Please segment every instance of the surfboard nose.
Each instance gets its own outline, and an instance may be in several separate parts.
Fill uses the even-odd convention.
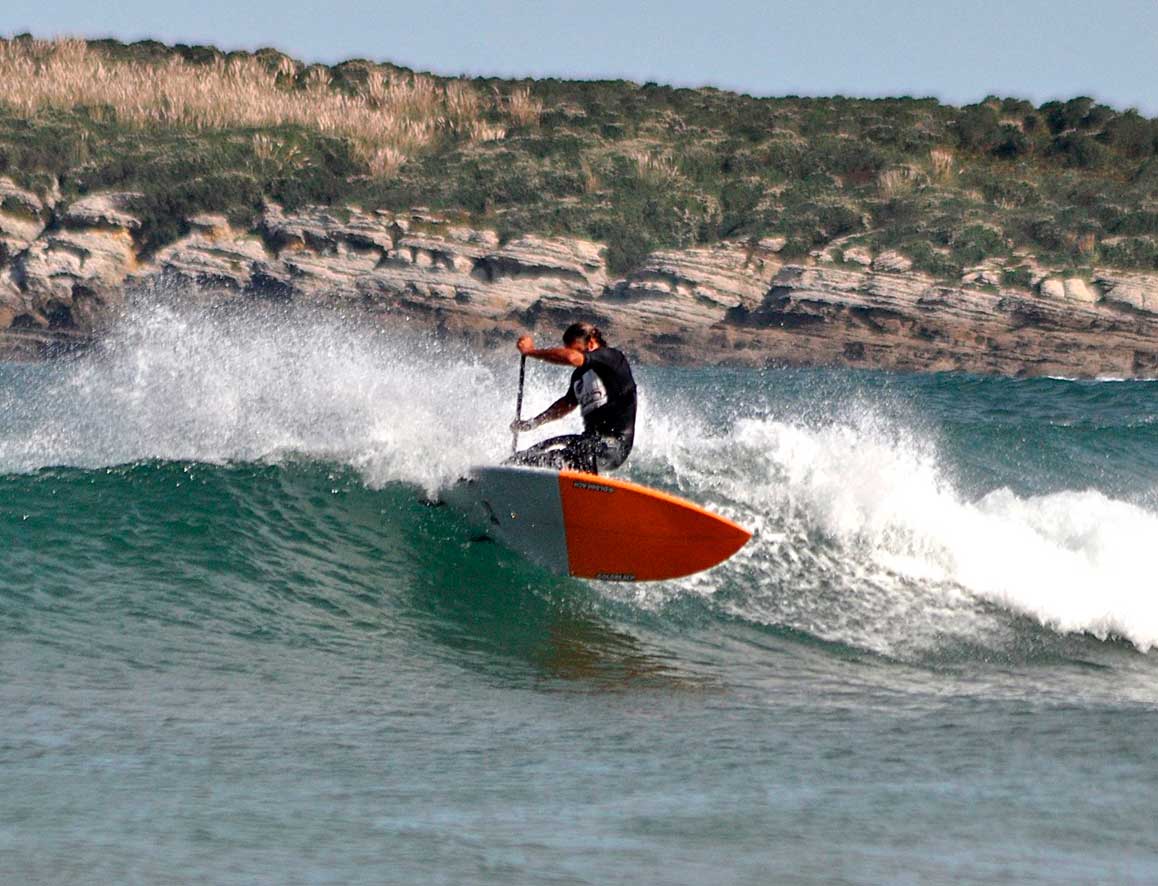
[[[676,496],[615,479],[564,471],[559,476],[561,502],[566,526],[569,572],[576,577],[625,581],[670,580],[708,569],[733,556],[752,536],[748,530],[732,521]]]

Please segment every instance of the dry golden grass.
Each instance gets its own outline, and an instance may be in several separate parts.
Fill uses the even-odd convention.
[[[892,197],[912,189],[908,178],[899,168],[882,171],[878,177],[878,189],[883,197]]]
[[[0,40],[0,102],[28,115],[40,110],[86,107],[126,125],[140,127],[171,126],[202,130],[293,125],[348,139],[374,175],[387,175],[445,132],[466,140],[487,141],[504,138],[508,128],[483,118],[491,108],[520,126],[538,121],[542,108],[526,88],[488,103],[470,84],[458,80],[445,84],[424,75],[399,75],[372,68],[362,89],[352,96],[332,88],[330,71],[319,65],[306,70],[303,88],[294,88],[296,65],[285,57],[273,71],[253,57],[219,60],[209,65],[189,64],[177,56],[158,64],[113,60],[78,39],[51,40]],[[262,148],[272,161],[277,150],[270,144]]]
[[[878,191],[883,197],[890,198],[912,192],[916,188],[927,183],[928,178],[926,174],[919,169],[911,166],[901,166],[889,169],[880,173],[877,180]]]
[[[515,124],[522,126],[537,126],[541,118],[543,107],[540,101],[533,98],[529,88],[521,87],[512,91],[506,100],[506,112]]]
[[[295,145],[286,143],[282,140],[270,135],[259,133],[253,136],[252,142],[255,157],[266,167],[280,175],[299,170],[306,164],[307,160],[300,148]]]
[[[500,124],[495,124],[489,123],[483,120],[477,120],[472,123],[468,131],[470,140],[478,142],[498,141],[504,139],[507,134],[507,128]]]
[[[929,158],[933,176],[936,181],[944,181],[948,179],[952,173],[954,166],[955,159],[952,151],[944,148],[935,148],[930,151]]]
[[[385,177],[397,170],[408,159],[401,151],[389,146],[376,148],[364,158],[368,165],[371,176],[378,177]]]
[[[588,194],[595,194],[602,186],[602,182],[587,158],[583,157],[580,161],[580,170],[583,182],[584,192]]]
[[[677,165],[670,155],[656,155],[646,150],[637,150],[629,153],[629,157],[634,160],[639,178],[652,184],[661,185],[675,180],[679,175],[679,170]]]

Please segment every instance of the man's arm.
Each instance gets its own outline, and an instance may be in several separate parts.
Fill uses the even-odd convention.
[[[525,431],[532,430],[541,425],[561,418],[574,410],[578,404],[573,392],[569,389],[567,394],[560,398],[539,415],[530,419],[512,422],[510,430]]]
[[[583,366],[586,358],[584,354],[571,348],[564,347],[535,349],[531,336],[523,336],[518,339],[517,346],[520,353],[524,356],[530,357],[561,365],[569,365],[575,367]]]

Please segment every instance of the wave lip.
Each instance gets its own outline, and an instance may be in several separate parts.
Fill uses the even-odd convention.
[[[955,579],[996,601],[1034,617],[1046,625],[1065,632],[1085,631],[1103,639],[1113,636],[1125,637],[1145,652],[1158,644],[1158,597],[1154,595],[1153,545],[1158,536],[1158,516],[1136,505],[1112,499],[1095,490],[1062,492],[1040,497],[1020,498],[1004,488],[991,493],[966,511],[965,525],[950,547],[956,564]]]

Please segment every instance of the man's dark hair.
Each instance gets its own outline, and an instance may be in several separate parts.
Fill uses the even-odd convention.
[[[576,322],[567,327],[563,334],[562,339],[565,345],[569,345],[574,342],[581,339],[585,341],[593,337],[600,347],[607,347],[606,343],[600,330],[592,324],[584,322]]]

